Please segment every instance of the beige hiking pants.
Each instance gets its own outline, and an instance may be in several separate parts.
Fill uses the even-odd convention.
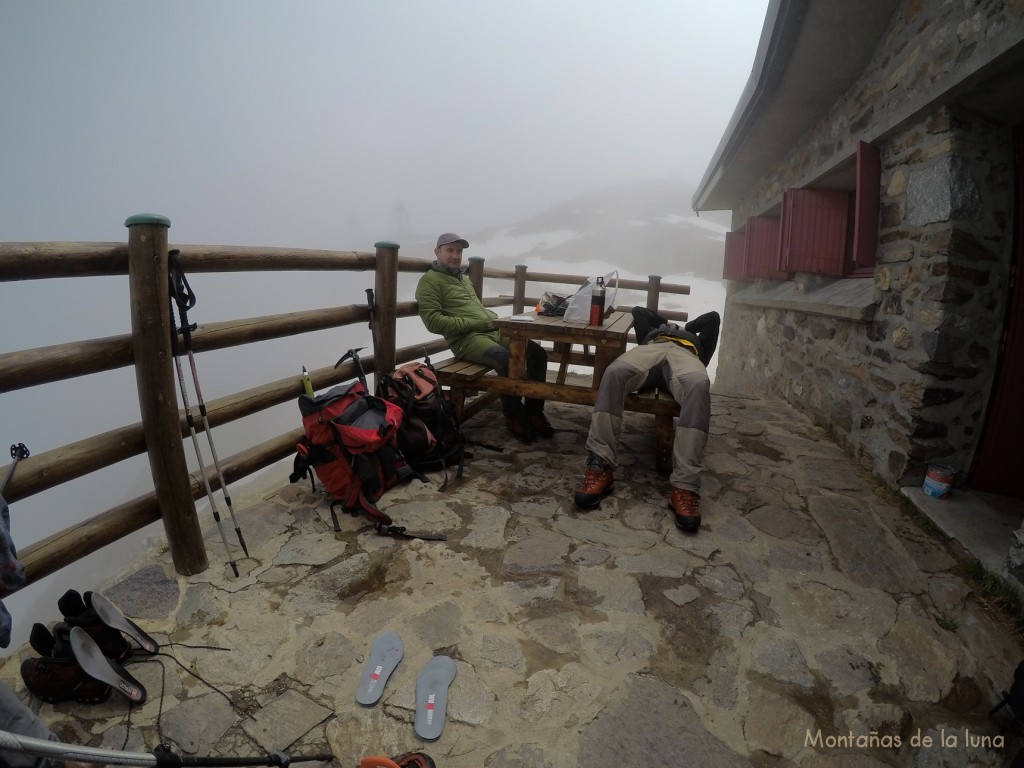
[[[614,466],[618,465],[616,457],[625,396],[644,385],[650,386],[658,377],[681,406],[673,443],[673,467],[670,477],[671,486],[699,493],[704,452],[707,441],[710,418],[710,381],[706,368],[693,353],[673,343],[661,342],[631,348],[612,363],[606,370],[599,387],[586,446],[587,450]]]

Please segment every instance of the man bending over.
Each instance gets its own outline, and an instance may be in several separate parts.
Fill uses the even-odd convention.
[[[706,367],[715,351],[719,334],[720,318],[717,312],[705,313],[681,327],[642,307],[635,307],[632,312],[639,345],[622,354],[606,370],[599,386],[586,445],[588,453],[586,476],[575,492],[574,504],[581,509],[595,508],[602,498],[613,490],[618,439],[626,395],[632,391],[659,388],[668,390],[681,407],[674,435],[669,497],[677,527],[686,532],[696,532],[701,522],[699,507],[700,480],[710,420],[710,382]]]

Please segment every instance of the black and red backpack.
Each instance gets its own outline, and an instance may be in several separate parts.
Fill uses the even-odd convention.
[[[446,478],[441,490],[447,485],[447,470],[457,468],[456,476],[461,478],[464,464],[466,442],[448,394],[439,383],[428,356],[424,362],[410,362],[398,368],[391,374],[380,377],[377,390],[378,396],[399,407],[402,412],[402,420],[396,436],[397,445],[403,457],[417,471],[443,470]]]
[[[393,520],[374,504],[388,488],[414,475],[397,448],[396,435],[402,422],[402,409],[397,405],[368,393],[360,380],[340,385],[312,398],[302,394],[298,399],[305,435],[296,447],[297,453],[290,481],[294,483],[308,476],[315,487],[313,472],[332,496],[331,509],[335,530],[340,530],[335,510],[339,505],[343,511],[354,515],[365,514],[377,526],[390,526]]]

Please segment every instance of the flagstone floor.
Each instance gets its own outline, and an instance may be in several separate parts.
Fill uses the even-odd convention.
[[[987,612],[958,573],[962,548],[924,532],[894,494],[878,487],[818,428],[782,402],[715,394],[702,500],[703,526],[693,537],[675,530],[667,505],[667,480],[653,469],[652,417],[627,414],[615,493],[591,513],[574,510],[570,496],[583,471],[588,408],[550,405],[556,437],[529,446],[507,442],[497,411],[484,411],[465,426],[473,454],[462,477],[440,491],[440,475],[391,490],[380,503],[399,524],[448,536],[444,542],[378,537],[362,520],[343,515],[336,535],[323,497],[306,484],[280,484],[236,506],[251,556],[235,553],[241,576],[231,575],[213,525],[208,535],[211,568],[191,578],[177,576],[166,553],[142,561],[102,593],[162,644],[159,656],[131,658],[125,667],[149,692],[146,704],[132,708],[116,692],[104,705],[44,704],[26,695],[17,662],[35,653],[25,647],[0,669],[0,678],[19,691],[66,742],[147,752],[163,741],[187,755],[309,754],[329,749],[341,766],[357,765],[360,756],[423,749],[445,768],[681,766],[1003,766],[1023,744],[1008,709],[988,717],[1023,655],[1020,639]],[[417,678],[430,659],[443,654],[456,664],[439,739],[424,742],[414,730]],[[405,653],[373,706],[354,700],[373,639],[388,630],[401,637]]]

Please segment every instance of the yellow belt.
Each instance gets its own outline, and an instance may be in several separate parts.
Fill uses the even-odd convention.
[[[659,336],[651,343],[661,343],[668,342],[673,343],[686,349],[693,353],[694,355],[699,357],[698,351],[693,343],[686,340],[668,336]]]

